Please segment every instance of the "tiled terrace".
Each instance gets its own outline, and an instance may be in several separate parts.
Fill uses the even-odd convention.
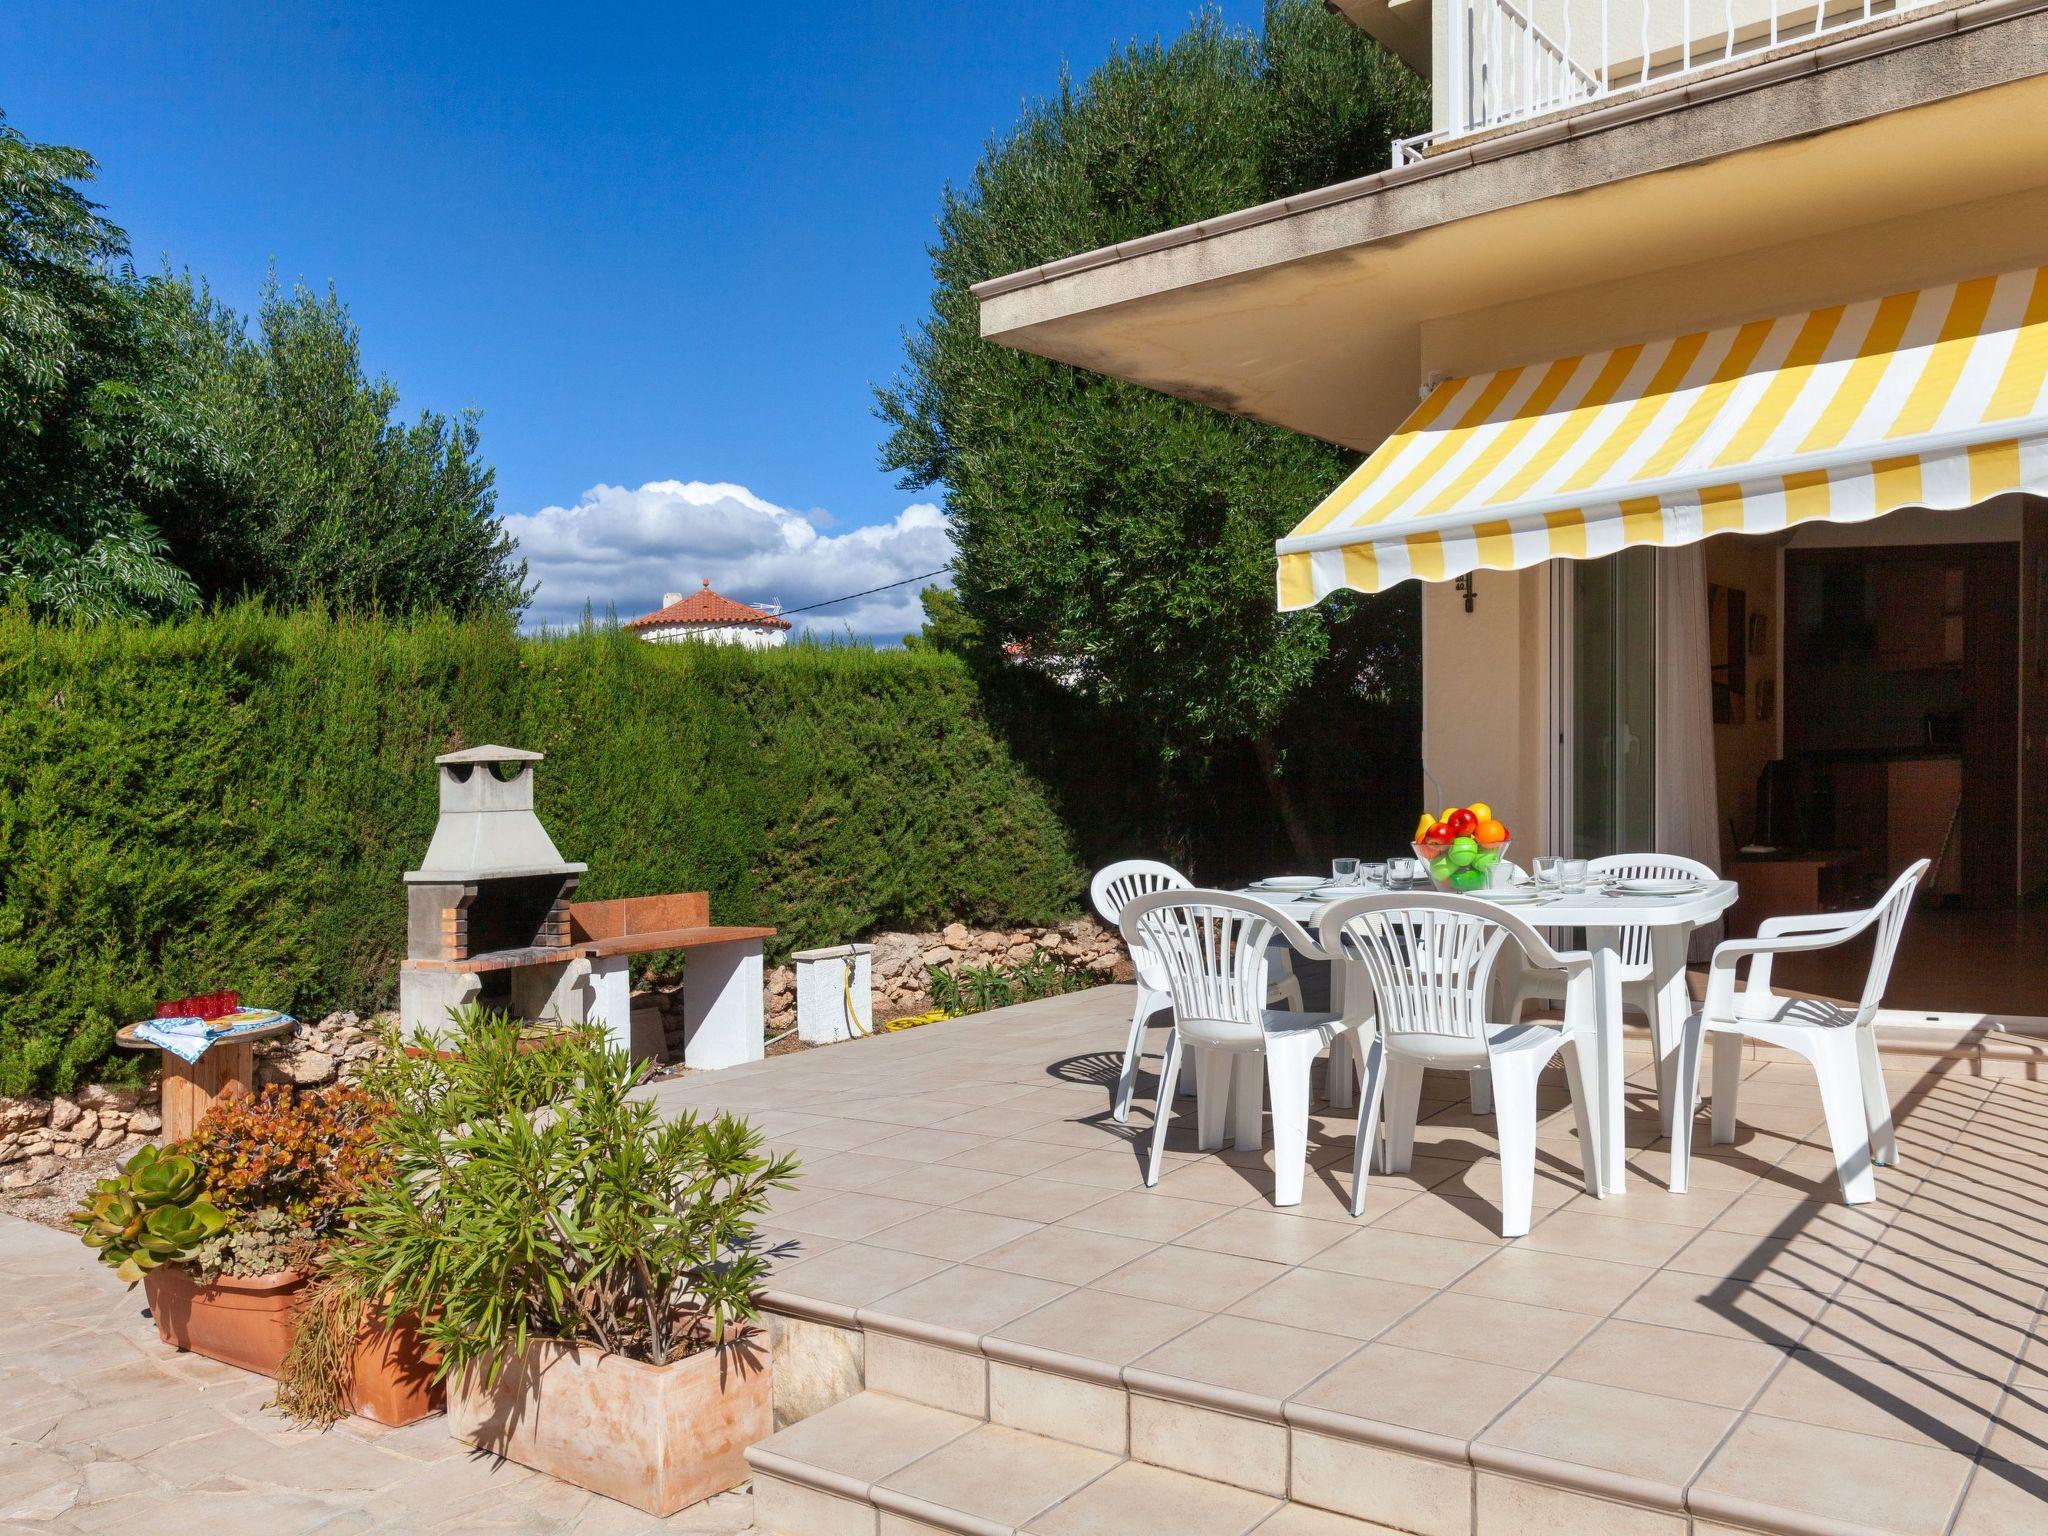
[[[1500,1241],[1490,1122],[1471,1113],[1461,1079],[1431,1074],[1412,1173],[1375,1179],[1364,1219],[1348,1216],[1350,1115],[1316,1115],[1304,1205],[1275,1211],[1262,1157],[1197,1153],[1177,1125],[1161,1185],[1145,1191],[1135,1144],[1149,1132],[1149,1078],[1127,1127],[1106,1114],[1131,992],[1105,989],[661,1085],[664,1106],[741,1110],[805,1160],[801,1183],[772,1213],[777,1311],[863,1334],[867,1392],[778,1436],[756,1462],[762,1525],[807,1536],[814,1530],[1111,1532],[1166,1528],[1129,1512],[1188,1498],[1187,1531],[1653,1532],[2008,1533],[2048,1531],[2048,1086],[1922,1059],[1892,1073],[1902,1166],[1880,1171],[1877,1206],[1840,1204],[1813,1081],[1801,1066],[1756,1058],[1743,1085],[1738,1144],[1697,1150],[1692,1194],[1668,1196],[1646,1057],[1630,1079],[1631,1184],[1604,1201],[1584,1195],[1562,1082],[1546,1088],[1535,1227],[1523,1240]]]

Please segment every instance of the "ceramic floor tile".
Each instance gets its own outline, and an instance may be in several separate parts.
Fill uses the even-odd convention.
[[[1803,1350],[1794,1351],[1752,1407],[1756,1413],[1882,1438],[1964,1452],[1972,1451],[1986,1436],[1992,1406],[2000,1401],[2002,1383],[1966,1375],[1907,1369],[1881,1361],[1840,1357]]]
[[[777,1268],[771,1276],[771,1288],[815,1300],[850,1307],[864,1306],[948,1267],[948,1260],[846,1242],[820,1255],[790,1266]]]
[[[1844,1235],[1800,1237],[1788,1241],[1709,1229],[1701,1232],[1665,1264],[1665,1268],[1707,1276],[1791,1286],[1826,1294],[1836,1291],[1869,1250],[1868,1239]]]
[[[1126,1462],[1022,1528],[1036,1536],[1132,1536],[1139,1532],[1172,1532],[1176,1536],[1243,1536],[1280,1508],[1279,1500],[1134,1462]]]
[[[1637,1219],[1612,1217],[1576,1208],[1557,1212],[1538,1220],[1525,1238],[1519,1240],[1521,1246],[1542,1251],[1614,1262],[1651,1266],[1664,1264],[1699,1235],[1693,1228]]]
[[[1118,1458],[1104,1453],[986,1423],[879,1481],[879,1486],[946,1509],[1005,1526],[1020,1524],[1084,1487],[1117,1464]]]
[[[1377,1225],[1353,1232],[1305,1261],[1306,1267],[1335,1270],[1400,1282],[1446,1287],[1498,1250],[1492,1245],[1394,1230]]]
[[[1296,1403],[1459,1440],[1470,1440],[1539,1378],[1536,1373],[1494,1363],[1375,1342],[1340,1363],[1292,1399]]]
[[[1783,1348],[1752,1340],[1663,1327],[1616,1318],[1603,1323],[1551,1369],[1553,1376],[1680,1397],[1708,1405],[1736,1410],[1747,1406],[1788,1356]]]
[[[1736,1421],[1738,1411],[1596,1383],[1550,1377],[1540,1382],[1501,1415],[1475,1442],[1475,1447],[1488,1446],[1613,1473],[1664,1487],[1675,1497]]]
[[[962,1261],[997,1246],[1042,1229],[1039,1223],[955,1208],[931,1209],[900,1223],[867,1234],[865,1241],[871,1245]]]
[[[903,1187],[922,1171],[922,1164],[906,1159],[873,1156],[864,1151],[801,1153],[801,1179],[804,1186],[849,1191]]]
[[[947,1165],[1020,1175],[1038,1173],[1067,1162],[1078,1156],[1072,1148],[1039,1141],[1004,1138],[955,1153],[940,1160]]]
[[[1146,1254],[1091,1282],[1091,1288],[1152,1300],[1195,1306],[1212,1311],[1228,1310],[1231,1304],[1287,1272],[1286,1265],[1234,1255],[1170,1244]]]
[[[1052,1225],[977,1255],[977,1265],[1081,1286],[1151,1250],[1156,1245],[1137,1239]]]
[[[1036,1176],[1011,1177],[970,1170],[931,1169],[931,1173],[961,1172],[999,1179],[992,1187],[954,1202],[960,1208],[1049,1224],[1107,1198],[1111,1192],[1098,1187],[1056,1181]]]
[[[1381,1336],[1380,1342],[1496,1363],[1530,1371],[1546,1371],[1591,1331],[1598,1319],[1583,1314],[1472,1295],[1442,1294]]]
[[[878,1393],[862,1393],[779,1431],[768,1444],[772,1450],[807,1465],[864,1482],[877,1480],[977,1428],[977,1420]]]
[[[1435,1288],[1349,1274],[1341,1271],[1297,1267],[1224,1309],[1231,1314],[1365,1340],[1373,1337],[1437,1294]]]
[[[867,1193],[847,1192],[838,1198],[806,1207],[780,1220],[780,1225],[793,1230],[846,1239],[859,1239],[932,1210],[922,1203]],[[911,1187],[914,1181],[906,1180],[902,1187]]]
[[[988,1145],[995,1137],[935,1128],[918,1128],[900,1132],[865,1149],[872,1155],[907,1159],[923,1164],[938,1163],[950,1155]]]
[[[1749,1505],[1780,1506],[1810,1517],[1911,1536],[1940,1536],[1949,1521],[1972,1465],[1969,1457],[1950,1451],[1752,1414],[1744,1418],[1694,1481],[1694,1513],[1713,1512],[1700,1496],[1724,1495]]]
[[[1193,1380],[1262,1398],[1284,1400],[1359,1347],[1357,1339],[1246,1318],[1224,1316],[1208,1319],[1133,1362],[1132,1369],[1166,1377]]]
[[[1818,1353],[1873,1359],[1917,1370],[1973,1375],[2003,1383],[2026,1337],[2024,1329],[1990,1318],[1858,1297],[1834,1302],[1820,1314],[1804,1345]]]
[[[1207,1313],[1192,1308],[1095,1289],[1080,1289],[990,1331],[991,1336],[1038,1349],[1079,1356],[1121,1366],[1153,1350],[1206,1318]]]
[[[1373,1220],[1373,1230],[1405,1232],[1475,1244],[1501,1245],[1510,1240],[1501,1236],[1502,1213],[1497,1205],[1473,1199],[1443,1197],[1432,1190],[1399,1205],[1391,1212]]]
[[[942,1325],[970,1335],[980,1335],[1064,1295],[1069,1288],[1060,1283],[1007,1272],[957,1264],[872,1302],[873,1312],[902,1319]]]
[[[1653,1276],[1618,1309],[1616,1315],[1626,1319],[1765,1342],[1789,1347],[1806,1334],[1815,1318],[1829,1303],[1827,1298],[1798,1288],[1733,1281],[1664,1270]]]
[[[1646,1267],[1542,1251],[1518,1246],[1500,1249],[1449,1287],[1454,1292],[1600,1316],[1610,1313],[1656,1272]]]
[[[1300,1219],[1266,1208],[1240,1206],[1179,1238],[1179,1245],[1292,1265],[1301,1263],[1346,1237],[1348,1229],[1336,1223]]]
[[[1951,1536],[2037,1536],[2048,1520],[2048,1475],[2032,1469],[1989,1460],[1978,1467],[1971,1480],[1962,1508],[1951,1530]]]
[[[1075,1212],[1062,1220],[1062,1225],[1159,1242],[1169,1242],[1231,1211],[1233,1206],[1198,1200],[1176,1199],[1156,1189],[1140,1189],[1119,1194]]]

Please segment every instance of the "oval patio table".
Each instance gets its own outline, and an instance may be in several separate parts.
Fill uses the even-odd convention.
[[[1685,966],[1693,930],[1718,919],[1738,899],[1737,883],[1716,880],[1680,895],[1631,895],[1594,888],[1578,893],[1559,892],[1550,900],[1504,907],[1538,928],[1584,928],[1594,976],[1597,1073],[1596,1135],[1603,1197],[1625,1189],[1626,1163],[1621,952],[1626,929],[1645,926],[1651,933],[1651,967],[1666,1039],[1675,1040],[1691,1006]],[[1240,893],[1279,908],[1314,932],[1318,916],[1328,903],[1249,887]],[[1332,964],[1333,1007],[1340,1007],[1342,976],[1349,968]],[[1334,1074],[1329,1098],[1333,1108],[1350,1107],[1340,1103]],[[1360,886],[1355,894],[1375,894],[1388,888]],[[1414,894],[1434,894],[1434,887],[1412,886]]]
[[[136,1034],[140,1024],[125,1025],[115,1034],[115,1044],[129,1050],[156,1050],[160,1051],[161,1137],[166,1144],[188,1136],[217,1098],[231,1092],[250,1092],[253,1088],[253,1046],[259,1042],[284,1036],[298,1029],[297,1020],[282,1016],[278,1021],[220,1039],[191,1063]]]

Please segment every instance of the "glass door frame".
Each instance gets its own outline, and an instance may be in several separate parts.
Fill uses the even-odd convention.
[[[1574,749],[1579,722],[1577,665],[1579,616],[1576,590],[1577,568],[1588,562],[1559,559],[1550,562],[1550,664],[1548,670],[1549,848],[1566,854],[1576,851],[1578,831],[1578,754]],[[1645,717],[1628,725],[1635,738],[1650,745],[1648,826],[1631,834],[1616,833],[1614,841],[1634,847],[1656,848],[1662,785],[1655,769],[1658,706],[1656,681],[1662,658],[1661,632],[1657,620],[1658,587],[1654,547],[1642,547],[1641,557],[1650,564],[1647,610],[1642,619],[1650,644],[1650,685]],[[1621,551],[1604,559],[1624,558],[1634,551]]]

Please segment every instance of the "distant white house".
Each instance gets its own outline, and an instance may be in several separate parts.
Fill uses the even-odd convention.
[[[666,593],[662,609],[631,620],[624,627],[653,644],[691,641],[756,648],[773,648],[785,645],[791,624],[772,609],[756,608],[713,592],[707,578],[699,591],[690,594]]]

